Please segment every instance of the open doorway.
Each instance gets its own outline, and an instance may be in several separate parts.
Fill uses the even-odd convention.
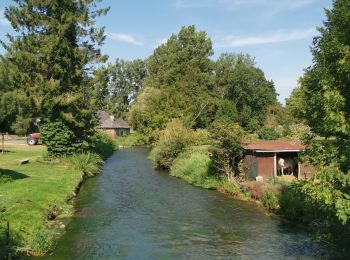
[[[277,176],[288,175],[292,175],[298,179],[299,173],[298,152],[277,152],[276,155],[276,162]]]

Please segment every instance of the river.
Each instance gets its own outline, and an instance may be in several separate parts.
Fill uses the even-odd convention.
[[[310,258],[328,257],[334,255],[331,251],[313,242],[312,235],[292,225],[284,224],[278,219],[266,215],[263,210],[251,203],[235,200],[217,192],[193,187],[178,179],[171,177],[165,172],[154,170],[150,162],[147,158],[149,150],[145,148],[128,148],[116,152],[104,165],[102,174],[95,178],[88,180],[83,186],[75,202],[76,213],[67,226],[65,234],[59,239],[57,247],[52,255],[44,257],[44,259],[214,259],[230,259],[234,258],[253,259]]]

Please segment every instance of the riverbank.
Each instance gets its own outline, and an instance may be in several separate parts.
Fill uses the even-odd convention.
[[[239,181],[233,177],[231,182],[226,178],[220,178],[213,172],[209,146],[193,146],[178,155],[174,160],[170,169],[170,175],[174,177],[180,178],[192,185],[206,189],[214,189],[221,193],[227,194],[235,199],[255,202],[255,203],[263,206],[269,214],[277,215],[287,221],[304,226],[308,230],[314,233],[316,240],[324,244],[330,245],[338,250],[345,252],[349,251],[348,247],[350,240],[350,225],[347,221],[348,208],[346,193],[344,193],[350,182],[348,177],[344,176],[332,168],[327,168],[315,173],[315,179],[298,181],[290,176],[277,177],[266,182],[248,181]]]
[[[7,152],[0,157],[0,249],[0,258],[3,259],[11,255],[42,255],[50,251],[54,246],[56,240],[63,232],[65,228],[62,218],[72,216],[73,212],[73,204],[72,200],[77,194],[81,185],[85,178],[99,170],[102,160],[95,158],[93,163],[87,164],[84,160],[92,161],[94,154],[86,154],[82,156],[74,156],[70,159],[53,159],[49,160],[45,159],[46,149],[44,146],[34,146],[12,145],[6,147]],[[106,147],[106,143],[101,142],[96,145],[96,149]],[[19,160],[28,159],[28,163],[20,165]],[[85,168],[79,167],[79,161],[83,162]]]
[[[303,258],[332,258],[337,253],[314,242],[311,235],[302,228],[288,223],[284,223],[273,217],[268,216],[250,202],[236,200],[215,191],[197,188],[170,176],[166,171],[155,170],[148,159],[149,149],[144,147],[135,147],[120,150],[108,159],[102,169],[102,174],[85,182],[74,203],[76,212],[65,233],[59,240],[56,248],[52,254],[37,259],[53,260],[70,259],[226,259],[244,258],[249,259],[258,259],[262,257],[268,259]]]

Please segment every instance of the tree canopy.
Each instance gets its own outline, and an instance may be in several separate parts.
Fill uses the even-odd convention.
[[[106,13],[108,9],[97,9],[96,4],[98,0],[79,1],[69,0],[47,0],[43,1],[21,0],[15,0],[16,4],[6,8],[5,15],[17,33],[17,36],[8,35],[9,44],[2,43],[8,54],[3,58],[9,65],[8,75],[11,89],[17,92],[16,99],[28,105],[30,109],[24,109],[24,113],[18,112],[18,116],[27,119],[39,116],[42,120],[42,125],[53,125],[62,123],[66,128],[71,138],[67,141],[66,146],[79,150],[86,148],[88,136],[93,132],[95,122],[90,103],[90,76],[95,64],[105,61],[106,57],[101,54],[99,47],[104,41],[104,29],[95,27],[95,17]],[[49,152],[54,153],[55,144],[49,144]],[[47,131],[42,131],[43,140],[48,141],[46,137]],[[46,126],[44,128],[49,131],[50,127]]]

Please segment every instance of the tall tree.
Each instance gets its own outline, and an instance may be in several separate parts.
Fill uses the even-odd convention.
[[[95,121],[91,108],[89,76],[94,68],[94,64],[105,61],[106,57],[100,54],[99,46],[104,42],[104,29],[95,27],[95,18],[106,13],[109,9],[97,9],[98,0],[14,0],[16,4],[5,9],[5,15],[18,35],[13,37],[8,34],[9,44],[2,43],[8,53],[8,59],[12,65],[10,73],[12,80],[13,88],[20,91],[22,95],[26,96],[35,107],[33,116],[40,116],[42,120],[41,128],[43,141],[47,143],[49,152],[53,155],[63,155],[88,148],[88,138],[93,132]],[[54,140],[52,133],[67,137],[65,140]],[[57,133],[63,130],[67,133]]]
[[[166,43],[156,48],[153,54],[148,61],[148,69],[149,75],[145,83],[145,94],[141,94],[131,111],[130,116],[132,124],[141,127],[141,131],[147,129],[152,130],[149,126],[162,128],[171,118],[181,118],[186,125],[196,127],[204,127],[208,125],[208,114],[213,113],[212,108],[213,103],[212,99],[213,91],[213,63],[209,58],[213,53],[211,40],[207,36],[205,32],[197,32],[194,26],[182,27],[177,35],[172,35]],[[152,118],[155,122],[147,122],[142,126],[138,120],[141,112],[146,110],[154,115]],[[146,93],[153,93],[155,96],[150,96]],[[153,107],[143,108],[148,105]]]
[[[312,47],[313,63],[306,71],[300,82],[300,88],[298,92],[302,102],[300,102],[299,113],[304,116],[307,123],[315,133],[324,137],[335,137],[334,144],[338,153],[336,163],[340,164],[341,168],[346,172],[350,169],[350,96],[350,22],[350,0],[333,0],[333,10],[326,10],[327,18],[322,28],[319,28],[320,35],[314,38]],[[298,102],[298,99],[293,100]]]
[[[117,59],[114,64],[109,64],[108,69],[108,76],[109,78],[108,87],[110,94],[110,112],[117,116],[121,116],[127,112],[128,112],[132,103],[136,98],[143,86],[143,82],[147,75],[146,62],[140,59],[137,59],[132,61],[128,61]]]
[[[238,112],[238,116],[239,124],[245,128],[254,131],[264,123],[268,107],[276,102],[276,93],[273,82],[266,79],[262,70],[256,67],[253,59],[248,55],[223,53],[218,59],[215,65],[215,75],[217,92],[221,98],[231,100],[234,104]]]
[[[323,27],[319,29],[320,35],[314,38],[312,50],[313,60],[313,64],[306,71],[301,80],[301,92],[307,105],[302,108],[306,110],[305,116],[308,123],[315,132],[323,136],[333,136],[347,138],[350,132],[350,93],[349,89],[350,83],[350,0],[334,0],[332,10],[326,10],[327,19],[324,23]]]

